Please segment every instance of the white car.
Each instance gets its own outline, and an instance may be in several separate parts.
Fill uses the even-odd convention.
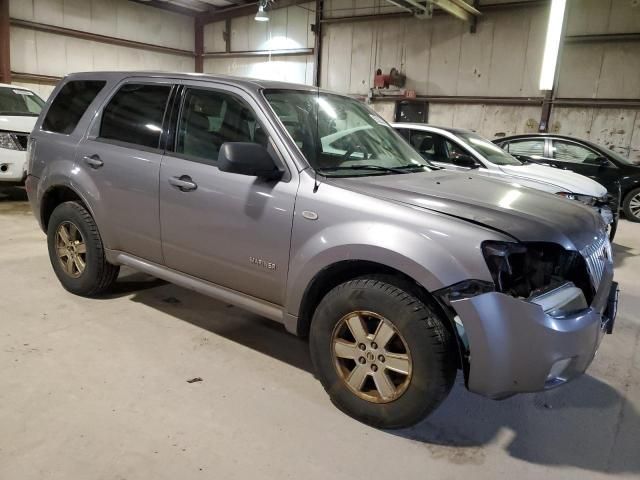
[[[590,178],[576,173],[533,163],[523,163],[490,141],[472,131],[454,128],[438,127],[423,124],[403,123],[395,123],[391,125],[427,160],[436,165],[447,169],[462,170],[477,169],[478,174],[513,182],[528,187],[563,196],[571,200],[576,200],[596,210],[610,227],[610,236],[615,233],[615,220],[612,208],[617,210],[617,205],[613,205],[605,187]]]
[[[45,102],[34,92],[26,88],[4,84],[0,84],[0,186],[7,185],[23,184],[26,177],[27,146],[29,136]]]

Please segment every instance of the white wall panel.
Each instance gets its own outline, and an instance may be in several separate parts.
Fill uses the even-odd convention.
[[[193,18],[187,16],[176,14],[125,0],[10,0],[10,15],[15,18],[126,39],[186,50],[194,50]]]
[[[429,103],[429,123],[447,127],[453,126],[473,130],[486,137],[492,139],[496,137],[524,133],[531,133],[537,131],[541,108],[532,106],[481,105],[469,104],[447,104]]]
[[[411,18],[381,21],[325,24],[324,30],[322,86],[345,93],[362,94],[370,87],[375,70],[380,67],[386,73],[394,66],[407,75],[407,87],[422,95],[527,96],[540,96],[538,82],[546,25],[546,9],[540,6],[485,13],[478,21],[476,33],[470,34],[468,24],[448,15],[438,15],[429,20]],[[344,11],[336,8],[332,15],[344,17]],[[347,6],[356,5],[352,2],[343,2]],[[356,9],[349,6],[347,13]],[[339,2],[334,0],[332,5],[336,6]],[[367,89],[361,83],[364,78]],[[378,9],[377,3],[371,8]]]
[[[225,22],[221,21],[208,24],[204,26],[204,52],[224,52],[226,49],[226,44],[224,40]]]
[[[54,34],[13,27],[11,27],[11,51],[12,71],[55,76],[62,76],[75,71],[108,70],[145,70],[180,71],[192,72],[194,68],[194,61],[192,57],[188,57],[136,49],[82,40]]]
[[[269,80],[274,80],[305,84],[311,83],[313,68],[313,56],[297,56],[285,57],[279,56],[271,59],[265,58],[242,57],[236,58],[206,58],[204,61],[204,72],[208,73],[238,76]]]
[[[559,133],[576,136],[587,139],[608,147],[635,161],[640,161],[640,113],[633,109],[611,109],[576,107],[554,107],[550,123],[552,131]]]

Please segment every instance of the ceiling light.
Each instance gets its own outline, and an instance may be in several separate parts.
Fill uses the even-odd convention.
[[[269,21],[269,17],[267,13],[266,11],[265,13],[265,8],[268,2],[266,1],[261,1],[258,10],[255,17],[255,21],[264,22]]]
[[[561,37],[565,14],[566,0],[552,0],[549,16],[547,32],[539,85],[540,90],[553,90]]]

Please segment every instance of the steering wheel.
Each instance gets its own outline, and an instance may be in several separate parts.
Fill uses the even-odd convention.
[[[343,155],[340,161],[344,161],[348,160],[351,155],[352,154],[356,152],[360,152],[364,155],[365,159],[368,159],[370,154],[368,150],[365,146],[358,143],[354,144],[351,144],[350,146]]]

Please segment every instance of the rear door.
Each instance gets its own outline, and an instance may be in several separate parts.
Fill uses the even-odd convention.
[[[101,210],[101,230],[108,241],[107,248],[123,251],[157,263],[162,263],[160,235],[158,181],[162,156],[160,145],[164,119],[173,84],[170,80],[161,80],[141,78],[132,78],[119,83],[98,113],[87,135],[80,143],[77,150],[76,164],[80,172],[91,179],[93,185],[94,205]]]
[[[223,84],[201,83],[196,82],[184,85],[180,98],[174,105],[175,138],[170,143],[160,171],[160,212],[163,250],[166,266],[193,276],[279,305],[283,305],[288,267],[293,211],[298,184],[297,172],[286,167],[273,127],[252,98],[241,89]],[[254,142],[267,147],[276,161],[288,171],[282,179],[274,181],[220,171],[217,166],[218,151],[224,142]]]

